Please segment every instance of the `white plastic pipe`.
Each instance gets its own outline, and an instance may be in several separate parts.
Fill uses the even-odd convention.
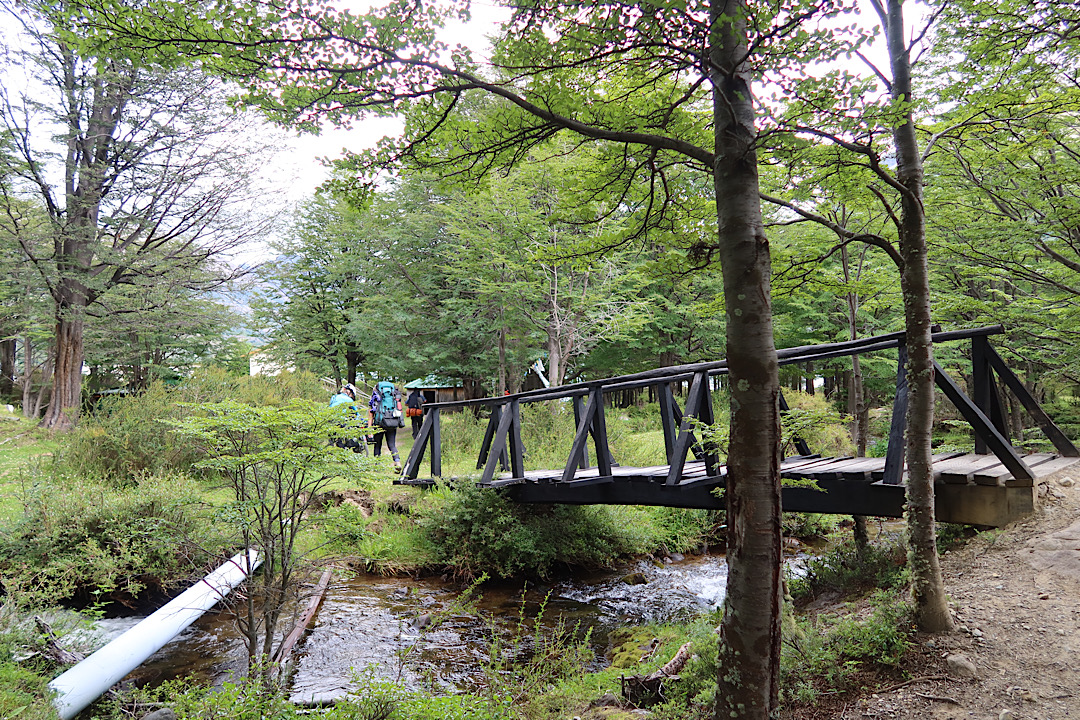
[[[167,643],[213,606],[244,580],[263,561],[257,550],[252,549],[238,554],[209,574],[201,581],[49,683],[49,687],[57,693],[54,702],[61,719],[69,720]]]

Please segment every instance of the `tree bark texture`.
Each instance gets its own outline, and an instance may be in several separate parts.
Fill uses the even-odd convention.
[[[71,317],[63,315],[56,320],[55,343],[55,351],[52,394],[48,408],[42,422],[42,426],[63,430],[73,428],[78,419],[81,403],[84,321],[81,314]]]
[[[16,372],[16,339],[13,337],[0,340],[0,394],[7,396],[13,392]]]
[[[761,217],[755,145],[755,120],[749,73],[743,62],[747,52],[745,0],[718,0],[711,6],[712,42],[710,53],[710,78],[712,82],[715,142],[714,185],[719,226],[719,255],[723,272],[727,331],[731,417],[726,497],[729,571],[719,650],[716,719],[745,718],[766,720],[777,704],[780,649],[781,567],[780,432],[778,367],[771,320],[771,281],[770,252]]]
[[[897,178],[904,189],[901,195],[900,244],[904,265],[901,277],[908,358],[907,377],[909,397],[906,448],[907,470],[907,522],[909,538],[909,557],[913,573],[913,596],[919,628],[930,632],[946,632],[952,628],[936,546],[931,439],[934,411],[934,379],[929,277],[925,231],[925,211],[923,203],[923,167],[911,111],[908,107],[892,130],[897,155]],[[905,32],[902,0],[887,0],[886,31],[893,77],[892,96],[900,103],[909,103],[912,96],[910,57]]]

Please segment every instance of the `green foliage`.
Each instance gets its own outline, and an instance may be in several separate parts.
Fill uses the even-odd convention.
[[[662,662],[671,656],[682,642],[690,641],[692,655],[679,674],[679,681],[669,684],[666,689],[668,702],[653,709],[657,718],[675,720],[683,718],[691,719],[711,717],[711,711],[715,704],[716,682],[718,670],[718,643],[716,631],[722,620],[722,613],[717,611],[698,619],[685,629],[686,635],[673,643],[665,644],[663,653],[658,653]]]
[[[101,400],[95,408],[68,437],[57,455],[57,462],[65,471],[109,482],[120,487],[136,484],[141,476],[174,470],[187,471],[199,457],[190,444],[178,442],[172,429],[161,421],[178,416],[174,391],[159,382],[154,382],[144,392],[127,395],[114,395]]]
[[[0,575],[6,588],[26,600],[54,602],[77,599],[130,603],[147,590],[162,591],[198,572],[221,546],[198,504],[198,489],[190,479],[177,475],[146,476],[137,488],[116,489],[88,481],[36,478],[26,480],[23,514],[0,539]]]
[[[840,516],[811,513],[805,513],[785,512],[782,516],[782,532],[784,536],[805,539],[822,538],[828,536],[836,529],[840,520]]]
[[[975,536],[990,535],[998,530],[993,530],[981,533],[971,526],[951,523],[939,522],[935,524],[937,549],[942,552],[960,547]]]
[[[827,592],[842,594],[856,594],[871,588],[891,588],[899,586],[907,581],[905,548],[900,542],[870,542],[861,552],[853,540],[845,540],[826,553],[808,560],[803,574],[789,578],[790,595],[797,600],[811,599]]]
[[[644,552],[648,538],[638,530],[620,521],[613,509],[604,506],[524,505],[508,500],[499,493],[463,485],[460,489],[435,491],[431,497],[432,502],[419,507],[417,521],[437,553],[437,559],[462,577],[473,577],[486,572],[496,577],[507,578],[525,574],[546,577],[558,566],[603,567],[620,555]]]
[[[852,689],[858,673],[870,669],[895,669],[910,646],[914,628],[912,607],[895,593],[879,591],[870,599],[871,611],[867,614],[831,615],[821,614],[808,618],[797,618],[785,628],[781,659],[781,699],[784,704],[812,704],[821,693]]]
[[[49,699],[47,683],[54,670],[49,663],[40,663],[33,659],[20,662],[15,658],[31,649],[36,649],[39,639],[32,620],[16,600],[9,594],[0,603],[0,718],[18,718],[22,720],[55,720],[56,713]]]
[[[58,453],[57,462],[65,472],[108,481],[118,486],[134,485],[144,475],[171,471],[188,472],[198,459],[198,453],[191,444],[179,440],[172,422],[180,420],[191,411],[186,404],[228,401],[249,402],[260,405],[279,406],[300,398],[322,402],[327,394],[316,378],[308,373],[282,373],[276,377],[235,375],[220,367],[205,368],[175,387],[159,382],[152,383],[142,392],[111,396],[102,400],[71,434]]]
[[[7,720],[55,720],[56,712],[48,698],[48,678],[9,660],[0,660],[0,717]]]
[[[659,544],[668,552],[686,552],[698,548],[704,543],[718,539],[723,535],[721,529],[724,522],[724,511],[656,506],[649,506],[634,509],[643,516],[640,520]]]
[[[487,651],[488,661],[485,667],[485,676],[487,681],[486,696],[495,704],[502,699],[519,704],[525,702],[542,703],[544,693],[566,679],[580,676],[595,659],[590,643],[591,631],[582,633],[579,627],[570,627],[561,618],[553,627],[542,624],[548,598],[540,604],[535,617],[526,617],[523,595],[515,629],[509,638],[493,633],[493,639]]]
[[[138,691],[134,696],[142,703],[167,705],[175,712],[178,720],[217,720],[224,717],[233,720],[262,720],[266,718],[285,720],[304,717],[300,708],[294,704],[282,693],[268,692],[257,677],[252,677],[242,684],[226,683],[219,687],[206,688],[194,687],[181,680],[168,682],[149,692]]]
[[[351,451],[327,445],[326,437],[342,432],[339,412],[323,404],[294,399],[282,406],[254,406],[234,401],[190,405],[190,416],[172,424],[182,436],[195,442],[207,456],[197,466],[215,471],[232,493],[232,501],[216,508],[217,516],[238,533],[238,541],[244,549],[257,548],[264,562],[256,582],[258,601],[245,604],[245,618],[241,621],[250,669],[259,673],[266,684],[276,625],[286,605],[296,595],[295,578],[299,565],[297,542],[314,499],[337,469],[336,461],[353,456]]]
[[[855,451],[848,428],[851,418],[839,413],[822,394],[811,395],[797,391],[788,391],[784,394],[791,409],[782,415],[782,427],[783,445],[788,454],[794,454],[794,438],[799,437],[806,441],[812,451],[825,457],[851,455]]]

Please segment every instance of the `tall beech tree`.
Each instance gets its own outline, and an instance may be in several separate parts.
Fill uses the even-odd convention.
[[[907,352],[908,403],[905,446],[909,558],[913,572],[912,592],[919,628],[933,632],[950,631],[953,625],[947,602],[936,546],[931,439],[934,414],[934,361],[931,331],[930,277],[927,253],[923,163],[937,136],[922,145],[916,126],[917,99],[914,91],[912,49],[922,36],[909,37],[901,0],[870,0],[888,48],[888,68],[870,65],[873,75],[861,80],[843,71],[829,72],[827,80],[788,85],[792,100],[777,124],[797,136],[821,139],[844,151],[837,163],[860,166],[867,171],[871,187],[892,227],[896,239],[872,232],[857,231],[840,224],[812,205],[766,195],[771,202],[830,228],[845,242],[862,241],[882,249],[896,264],[900,274]],[[879,103],[869,99],[879,81],[884,88]],[[817,168],[821,176],[832,174],[833,168]]]
[[[294,219],[284,239],[270,244],[277,255],[274,261],[260,268],[262,283],[252,299],[255,320],[266,332],[271,343],[268,348],[279,361],[332,376],[338,385],[344,382],[355,383],[362,358],[362,348],[346,331],[358,303],[365,296],[364,277],[371,272],[364,261],[365,249],[358,214],[346,205],[322,195],[300,205],[294,212]]]
[[[46,427],[67,428],[74,424],[80,411],[85,328],[89,309],[115,287],[180,282],[188,289],[207,290],[221,286],[237,273],[219,260],[235,248],[266,229],[244,205],[253,200],[251,169],[255,148],[241,136],[248,126],[242,116],[226,112],[221,84],[193,67],[137,61],[104,48],[96,53],[78,44],[85,28],[68,14],[69,6],[30,3],[19,6],[19,14],[4,6],[4,16],[20,20],[27,49],[13,53],[12,76],[20,69],[30,77],[24,91],[11,81],[3,89],[0,120],[14,148],[1,169],[8,178],[9,192],[2,199],[8,206],[33,196],[49,220],[44,243],[39,225],[13,221],[12,230],[21,249],[37,271],[54,302],[53,377],[51,398],[43,423]]]

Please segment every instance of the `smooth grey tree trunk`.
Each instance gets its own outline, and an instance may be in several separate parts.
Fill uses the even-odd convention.
[[[892,131],[897,155],[897,178],[904,189],[901,195],[900,248],[904,263],[901,278],[908,354],[907,377],[909,396],[907,423],[907,520],[909,539],[909,558],[913,573],[913,596],[918,626],[928,632],[949,632],[953,626],[947,603],[936,546],[931,439],[934,411],[934,379],[929,276],[925,230],[925,211],[923,203],[923,165],[911,112],[909,107]],[[912,97],[911,65],[905,30],[902,0],[888,0],[884,19],[893,79],[891,96],[900,103],[909,103]]]
[[[755,144],[755,119],[749,72],[743,64],[747,49],[745,0],[718,0],[711,6],[712,38],[710,74],[713,86],[715,147],[714,184],[719,224],[719,255],[724,279],[731,413],[726,501],[729,574],[720,637],[716,718],[722,720],[736,717],[765,720],[777,705],[780,646],[781,573],[780,436],[778,368],[771,321],[771,277],[770,252],[761,217]]]

